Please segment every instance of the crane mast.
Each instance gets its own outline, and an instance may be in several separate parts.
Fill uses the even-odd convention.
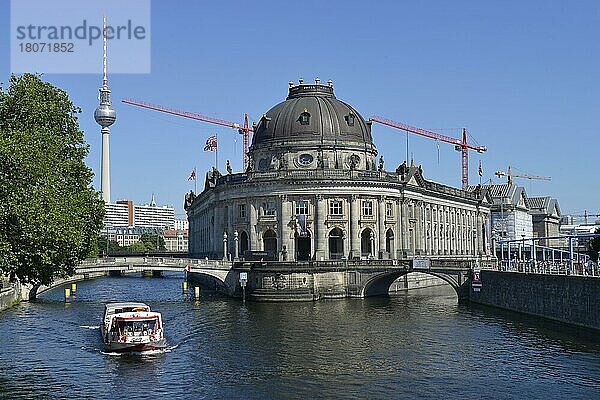
[[[243,136],[243,164],[244,170],[247,170],[249,162],[248,154],[249,150],[250,134],[254,130],[248,127],[248,117],[246,113],[244,115],[244,120],[243,124],[236,123],[220,119],[215,118],[198,113],[175,109],[159,105],[150,104],[139,100],[129,99],[122,99],[123,103],[139,107],[161,112],[182,117],[201,121],[227,127],[235,129]]]
[[[488,150],[485,146],[476,146],[467,143],[467,138],[466,129],[463,128],[462,135],[462,140],[448,136],[429,130],[417,127],[411,126],[407,124],[379,116],[371,116],[370,120],[381,124],[415,134],[455,145],[455,149],[461,152],[461,178],[462,188],[465,189],[468,187],[468,178],[469,174],[468,167],[468,150],[474,150],[481,154]]]

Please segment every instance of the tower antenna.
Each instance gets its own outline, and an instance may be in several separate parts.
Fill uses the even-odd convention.
[[[103,87],[107,87],[108,85],[107,74],[107,33],[106,16],[104,16],[103,19]]]
[[[110,132],[109,127],[116,121],[116,113],[110,102],[110,91],[108,87],[107,70],[107,38],[106,15],[103,18],[103,77],[102,86],[99,90],[100,105],[95,109],[94,117],[97,123],[101,126],[102,142],[101,181],[101,187],[102,197],[105,203],[110,203],[110,172],[109,149],[109,136]]]

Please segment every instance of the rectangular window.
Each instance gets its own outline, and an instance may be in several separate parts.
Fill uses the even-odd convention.
[[[307,215],[308,213],[308,201],[306,200],[299,200],[295,202],[295,215]]]
[[[373,206],[372,201],[363,201],[362,206],[362,212],[364,216],[372,216],[373,214]]]
[[[265,215],[276,215],[275,204],[274,202],[267,202],[265,208]]]
[[[393,209],[393,203],[391,202],[387,202],[386,205],[386,216],[388,217],[392,217],[394,216]]]
[[[332,215],[342,215],[342,202],[339,200],[330,200],[329,207],[329,214]]]
[[[245,219],[247,215],[246,214],[246,204],[239,204],[238,207],[238,215],[240,219]]]

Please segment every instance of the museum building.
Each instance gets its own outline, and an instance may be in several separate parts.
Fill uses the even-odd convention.
[[[197,195],[188,193],[185,205],[189,223],[189,254],[193,257],[242,259],[254,254],[262,254],[265,260],[294,261],[352,259],[404,259],[420,256],[452,258],[490,254],[490,214],[491,198],[486,188],[465,191],[426,180],[421,167],[404,163],[390,171],[386,170],[382,156],[377,163],[377,149],[372,139],[370,121],[366,121],[352,106],[336,98],[331,80],[325,86],[317,80],[314,84],[290,83],[288,98],[266,112],[253,127],[254,133],[249,154],[249,166],[246,172],[222,174],[214,168],[206,174],[204,190]]]

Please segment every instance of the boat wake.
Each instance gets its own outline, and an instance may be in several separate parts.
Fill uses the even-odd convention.
[[[100,326],[98,325],[88,325],[90,326],[86,325],[80,325],[81,329],[82,328],[93,330],[99,330],[100,328]]]

